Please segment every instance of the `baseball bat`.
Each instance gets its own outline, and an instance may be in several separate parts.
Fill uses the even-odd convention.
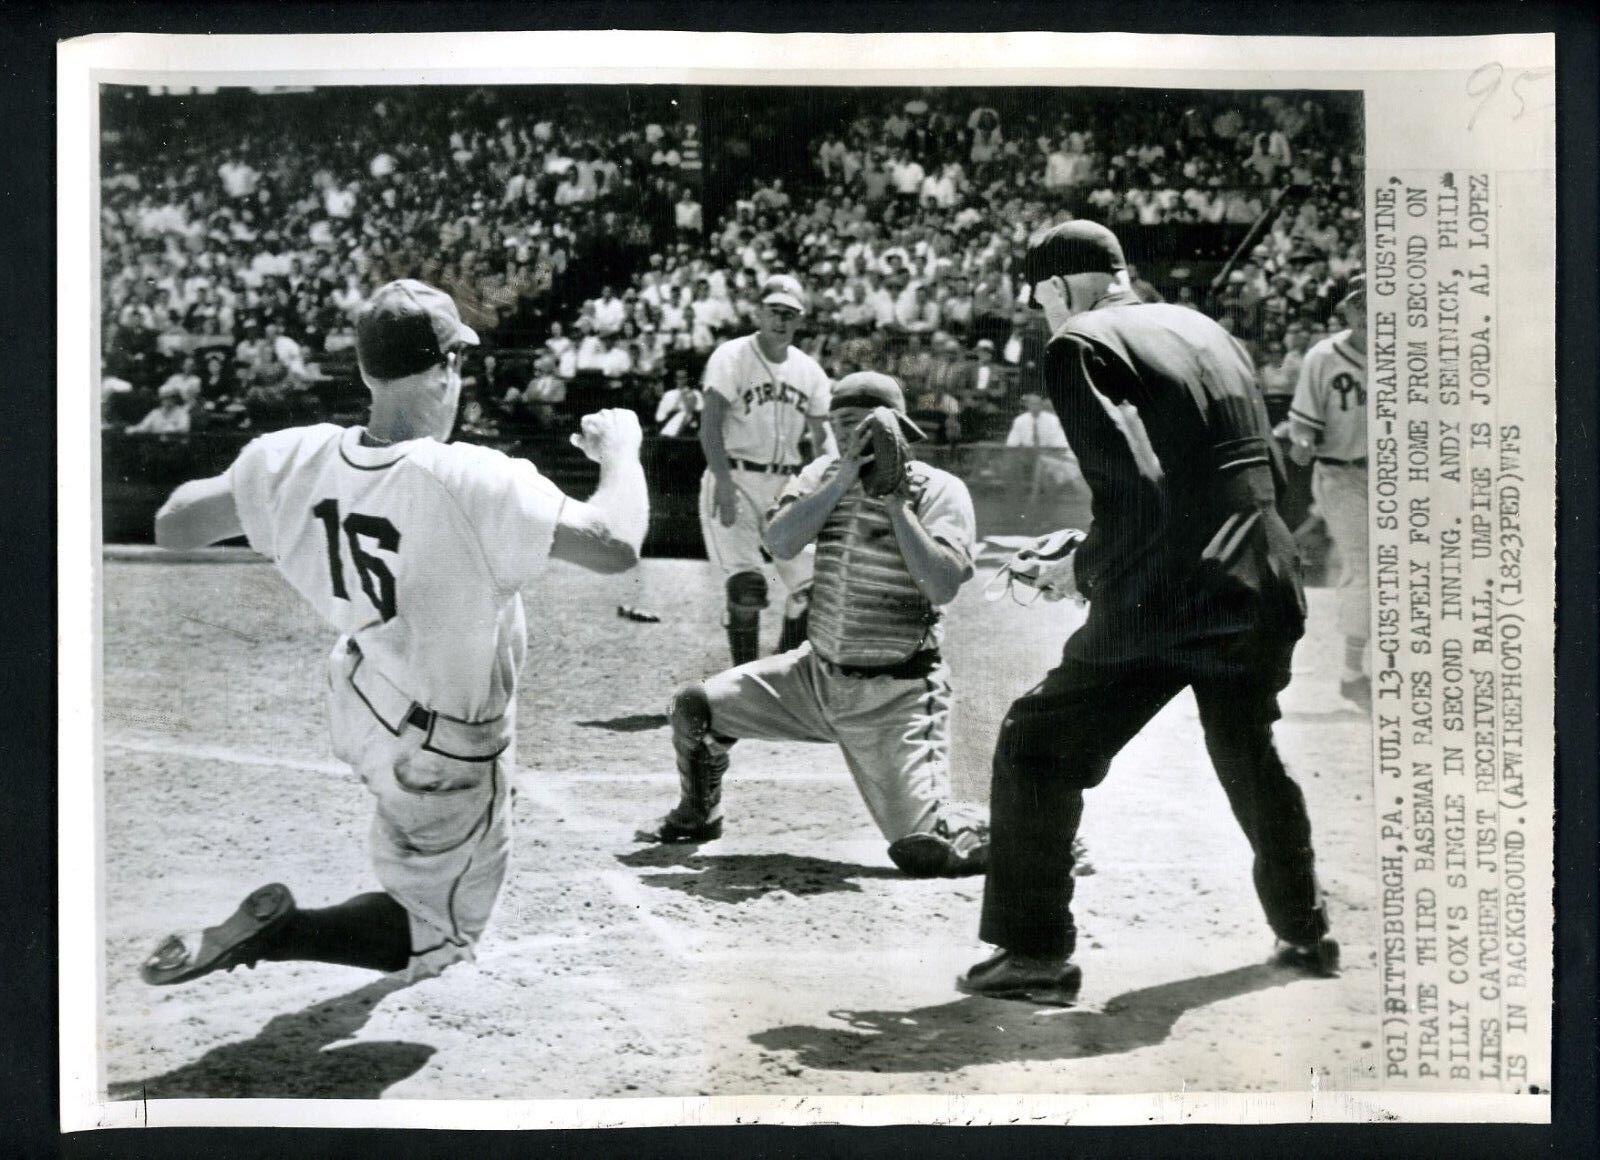
[[[1290,184],[1279,190],[1265,209],[1261,213],[1210,284],[1209,291],[1214,296],[1225,283],[1231,273],[1271,226],[1290,200],[1303,198],[1309,191],[1309,185]]]

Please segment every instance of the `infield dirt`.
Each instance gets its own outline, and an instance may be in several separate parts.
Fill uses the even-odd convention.
[[[734,749],[724,839],[694,849],[636,846],[632,829],[671,805],[676,791],[663,709],[674,684],[724,667],[720,585],[704,562],[649,560],[631,575],[602,579],[556,565],[528,600],[531,643],[520,696],[514,868],[477,960],[413,987],[346,967],[274,963],[165,990],[140,983],[137,965],[164,933],[221,920],[252,887],[282,880],[305,905],[322,906],[375,886],[365,856],[367,793],[328,753],[323,702],[324,659],[333,639],[268,565],[107,561],[103,575],[104,1080],[112,1097],[560,1098],[721,1095],[1352,1090],[1377,1087],[1373,815],[1367,720],[1336,698],[1337,640],[1332,592],[1318,589],[1276,736],[1307,797],[1345,973],[1322,981],[1266,965],[1272,941],[1250,886],[1249,851],[1206,759],[1192,698],[1183,694],[1126,750],[1088,802],[1083,832],[1093,873],[1079,882],[1083,1003],[1063,1012],[958,996],[953,977],[990,951],[976,939],[981,879],[909,882],[893,869],[834,749],[747,741]],[[984,568],[952,609],[949,644],[956,689],[956,787],[981,801],[998,711],[1049,669],[1076,614],[1070,607],[983,602]],[[654,625],[619,618],[618,605],[643,606],[664,618]]]

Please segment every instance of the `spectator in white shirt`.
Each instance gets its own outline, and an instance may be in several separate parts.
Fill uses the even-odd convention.
[[[186,434],[191,430],[191,421],[188,409],[184,406],[180,391],[175,387],[164,385],[159,392],[159,406],[148,413],[136,424],[126,429],[129,434],[149,434],[153,435]]]
[[[607,345],[604,339],[589,330],[589,323],[585,320],[581,320],[579,326],[584,333],[578,344],[576,356],[576,371],[581,372],[589,371],[603,372]]]
[[[702,206],[695,200],[692,189],[685,187],[679,200],[674,207],[675,223],[680,234],[699,234],[703,231]]]
[[[895,322],[899,328],[909,333],[930,333],[938,329],[940,324],[940,314],[938,305],[928,293],[925,285],[920,282],[910,282],[899,296],[895,304]]]
[[[1069,447],[1060,420],[1047,406],[1046,399],[1036,394],[1023,395],[1023,400],[1026,410],[1015,418],[1008,433],[1005,446],[1012,448],[1030,448],[1061,449]]]
[[[620,341],[607,346],[600,360],[600,370],[607,379],[614,380],[625,377],[633,372],[633,363],[627,346]]]
[[[256,191],[260,175],[247,161],[231,159],[222,163],[217,170],[227,196],[233,200],[252,196]]]
[[[1077,475],[1076,462],[1071,452],[1059,419],[1042,396],[1030,393],[1023,396],[1025,411],[1014,419],[1006,440],[1006,447],[1011,450],[1008,490],[1016,488],[1026,478],[1029,490],[1021,507],[1024,512],[1031,510],[1046,486],[1060,487],[1070,482]]]
[[[914,198],[919,194],[922,183],[926,174],[921,164],[902,151],[888,163],[888,171],[893,189],[901,197]]]
[[[703,394],[691,384],[686,370],[680,368],[674,372],[672,387],[663,394],[655,413],[655,420],[659,426],[661,435],[667,437],[680,437],[692,435],[698,430],[703,404]]]
[[[626,316],[626,308],[622,299],[616,295],[613,288],[608,285],[603,287],[601,295],[593,303],[594,308],[593,316],[596,332],[603,336],[610,337],[620,331]]]

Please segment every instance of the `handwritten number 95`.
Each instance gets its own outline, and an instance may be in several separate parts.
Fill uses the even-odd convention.
[[[1478,102],[1466,127],[1471,131],[1489,103],[1500,90],[1505,79],[1506,71],[1499,62],[1492,62],[1481,66],[1472,72],[1467,81],[1466,92]],[[1554,70],[1550,68],[1521,70],[1515,73],[1508,87],[1508,97],[1516,102],[1515,109],[1510,115],[1511,121],[1520,120],[1528,111],[1539,111],[1552,106],[1553,99],[1530,110],[1523,90],[1525,86],[1553,75]]]

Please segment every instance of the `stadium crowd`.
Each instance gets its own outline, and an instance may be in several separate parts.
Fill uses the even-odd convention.
[[[446,288],[487,343],[469,365],[465,430],[490,436],[499,426],[559,427],[597,401],[634,406],[669,434],[692,435],[699,411],[698,368],[719,341],[753,327],[760,284],[773,272],[797,273],[812,299],[803,345],[835,376],[870,366],[899,376],[922,419],[946,442],[1002,438],[1036,389],[1044,336],[1010,271],[1030,232],[1073,215],[1109,222],[1145,267],[1134,281],[1141,294],[1209,310],[1251,348],[1268,393],[1291,393],[1302,354],[1328,327],[1345,284],[1363,261],[1360,136],[1351,106],[1312,95],[1069,91],[865,90],[832,95],[838,109],[794,173],[753,178],[722,205],[703,207],[700,135],[659,93],[654,105],[568,93],[463,90],[459,101],[389,90],[311,95],[317,116],[272,117],[269,99],[224,116],[193,97],[181,133],[112,111],[103,143],[103,394],[108,422],[157,432],[184,420],[267,426],[333,407],[350,386],[351,315],[367,290],[394,276],[416,276]],[[1207,275],[1286,184],[1297,194],[1216,292]]]

